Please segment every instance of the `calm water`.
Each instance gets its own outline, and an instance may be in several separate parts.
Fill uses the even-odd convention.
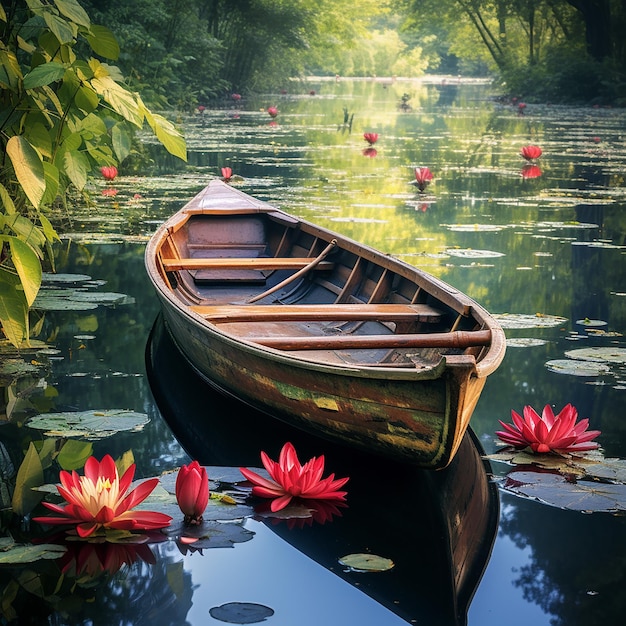
[[[330,82],[301,86],[302,95],[269,95],[240,105],[182,119],[190,149],[189,167],[155,155],[150,177],[121,176],[116,198],[95,196],[97,205],[79,212],[63,226],[70,233],[58,250],[58,272],[86,274],[96,281],[88,291],[126,294],[125,301],[81,311],[46,311],[41,337],[59,349],[42,381],[23,381],[6,392],[11,422],[0,429],[1,442],[11,451],[20,450],[26,430],[15,425],[36,412],[121,408],[146,413],[151,421],[141,432],[120,434],[94,444],[95,454],[134,452],[139,475],[150,476],[187,462],[189,453],[208,465],[258,465],[261,448],[274,456],[287,438],[297,441],[303,455],[326,454],[328,471],[351,476],[348,508],[332,522],[289,531],[286,524],[251,518],[240,524],[232,546],[185,554],[171,542],[155,547],[156,565],[138,562],[98,585],[83,581],[48,619],[54,589],[44,589],[40,603],[25,603],[20,619],[25,623],[80,624],[223,624],[211,609],[233,601],[263,605],[275,611],[266,621],[277,626],[430,624],[485,626],[618,624],[626,608],[626,519],[605,512],[581,513],[490,489],[479,519],[495,515],[496,525],[477,532],[475,513],[466,510],[465,535],[448,542],[448,516],[465,514],[452,504],[472,501],[472,484],[356,456],[296,433],[204,390],[162,340],[148,339],[159,308],[143,271],[143,246],[154,227],[227,165],[243,179],[236,184],[247,192],[426,269],[467,293],[502,318],[510,343],[504,363],[489,380],[472,419],[472,428],[486,453],[500,448],[493,433],[515,408],[572,405],[598,429],[605,456],[626,458],[624,337],[626,329],[626,112],[608,109],[528,106],[522,116],[514,105],[495,103],[486,84]],[[394,559],[395,569],[380,573],[348,573],[336,560],[347,554],[367,551]],[[520,147],[532,143],[542,146],[539,178],[523,178]],[[430,167],[435,179],[424,195],[410,185],[415,165]],[[486,483],[481,464],[469,452],[458,475],[473,471]],[[379,132],[375,157],[364,156],[363,132]],[[593,361],[581,361],[572,350],[613,347],[612,358],[592,350]],[[495,461],[490,469],[500,477],[512,468]],[[274,126],[264,109],[272,104],[280,110]],[[210,424],[204,437],[192,427],[201,419]],[[457,586],[451,582],[461,560],[466,566]],[[147,344],[153,356],[148,378],[144,356]],[[602,371],[580,375],[588,363]],[[410,108],[398,107],[404,93]],[[449,482],[444,500],[440,480]],[[351,130],[343,121],[354,113]]]

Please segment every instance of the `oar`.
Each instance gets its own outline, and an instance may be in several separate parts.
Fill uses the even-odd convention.
[[[307,265],[276,285],[262,293],[254,297],[247,300],[246,302],[250,304],[256,302],[277,291],[298,278],[304,275],[311,270],[323,260],[333,249],[337,244],[337,240],[333,239],[325,249],[314,259]]]
[[[246,340],[272,348],[283,350],[351,349],[368,348],[464,348],[489,345],[491,341],[491,330],[479,330],[475,331],[459,331],[444,333],[368,335],[345,335],[309,337],[295,336],[267,336],[245,337]]]

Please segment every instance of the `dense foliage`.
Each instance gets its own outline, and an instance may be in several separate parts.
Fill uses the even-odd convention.
[[[181,158],[187,158],[184,139],[166,118],[150,111],[139,96],[126,87],[119,69],[107,62],[118,58],[119,46],[109,28],[94,24],[77,0],[13,0],[0,6],[0,140],[2,164],[0,176],[0,324],[7,339],[17,347],[30,340],[29,310],[40,288],[45,253],[57,236],[47,214],[52,205],[65,202],[68,194],[83,191],[90,175],[102,166],[114,166],[129,155],[134,132],[147,124],[168,151]]]

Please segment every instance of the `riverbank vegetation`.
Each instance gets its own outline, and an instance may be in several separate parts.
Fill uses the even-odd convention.
[[[621,0],[459,0],[364,0],[357,3],[349,0],[85,0],[81,3],[97,23],[106,24],[121,42],[120,67],[147,101],[183,109],[238,93],[285,89],[290,78],[315,74],[350,76],[418,76],[427,73],[493,76],[502,86],[503,92],[530,101],[615,104],[626,103],[626,44],[622,34],[626,29],[626,7]]]

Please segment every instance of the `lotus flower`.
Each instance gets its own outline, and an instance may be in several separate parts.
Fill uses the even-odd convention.
[[[79,476],[76,471],[68,472],[64,470],[60,472],[61,485],[57,486],[58,493],[69,503],[64,506],[43,502],[44,506],[60,516],[32,518],[38,522],[48,524],[75,524],[78,535],[83,538],[88,537],[100,529],[141,530],[159,529],[169,525],[172,518],[167,514],[142,510],[136,511],[131,510],[146,499],[159,482],[157,478],[149,479],[129,491],[135,472],[135,464],[131,465],[120,478],[113,458],[106,454],[100,462],[93,456],[87,459],[84,469],[84,476]]]
[[[542,172],[538,165],[532,164],[525,164],[521,171],[521,174],[524,179],[531,179],[540,177],[542,174]]]
[[[199,465],[198,461],[194,460],[188,465],[183,465],[178,472],[175,487],[176,498],[180,508],[184,515],[184,522],[187,524],[196,525],[202,523],[202,516],[207,506],[209,498],[209,486],[206,468]]]
[[[197,108],[198,112],[202,115],[205,110],[207,108],[203,105],[199,105]]]
[[[100,171],[105,179],[105,180],[112,181],[117,177],[118,173],[118,169],[114,166],[104,166],[100,168]]]
[[[233,173],[231,168],[229,167],[223,167],[221,168],[222,180],[227,183],[231,180]]]
[[[368,132],[363,134],[363,136],[366,141],[371,145],[375,144],[377,141],[379,136],[378,133],[374,133]]]
[[[240,101],[242,97],[239,93],[233,93],[231,96],[232,100],[236,102]]]
[[[538,158],[542,155],[542,150],[539,146],[533,145],[529,145],[521,148],[520,153],[523,158],[529,161],[534,160]]]
[[[253,483],[252,495],[273,499],[270,507],[273,512],[279,511],[287,506],[293,498],[344,501],[347,492],[339,490],[348,482],[348,478],[336,479],[332,473],[327,478],[322,478],[324,467],[324,456],[313,457],[302,466],[299,461],[294,446],[288,442],[283,447],[280,453],[278,462],[273,461],[264,451],[260,452],[263,465],[271,477],[269,480],[246,468],[240,468],[241,472],[247,480]]]
[[[423,192],[433,178],[433,174],[428,167],[417,167],[414,172],[415,176],[415,182],[420,192]]]
[[[267,113],[273,118],[277,117],[278,113],[278,109],[274,106],[270,106],[267,110]]]
[[[518,448],[530,447],[535,453],[546,453],[553,452],[562,453],[588,451],[599,448],[599,443],[590,441],[601,433],[597,430],[587,430],[590,421],[586,418],[576,423],[577,411],[571,404],[567,404],[556,416],[549,405],[545,406],[541,416],[530,406],[524,406],[523,417],[512,410],[513,425],[499,421],[505,430],[496,432],[497,436],[504,442]]]

